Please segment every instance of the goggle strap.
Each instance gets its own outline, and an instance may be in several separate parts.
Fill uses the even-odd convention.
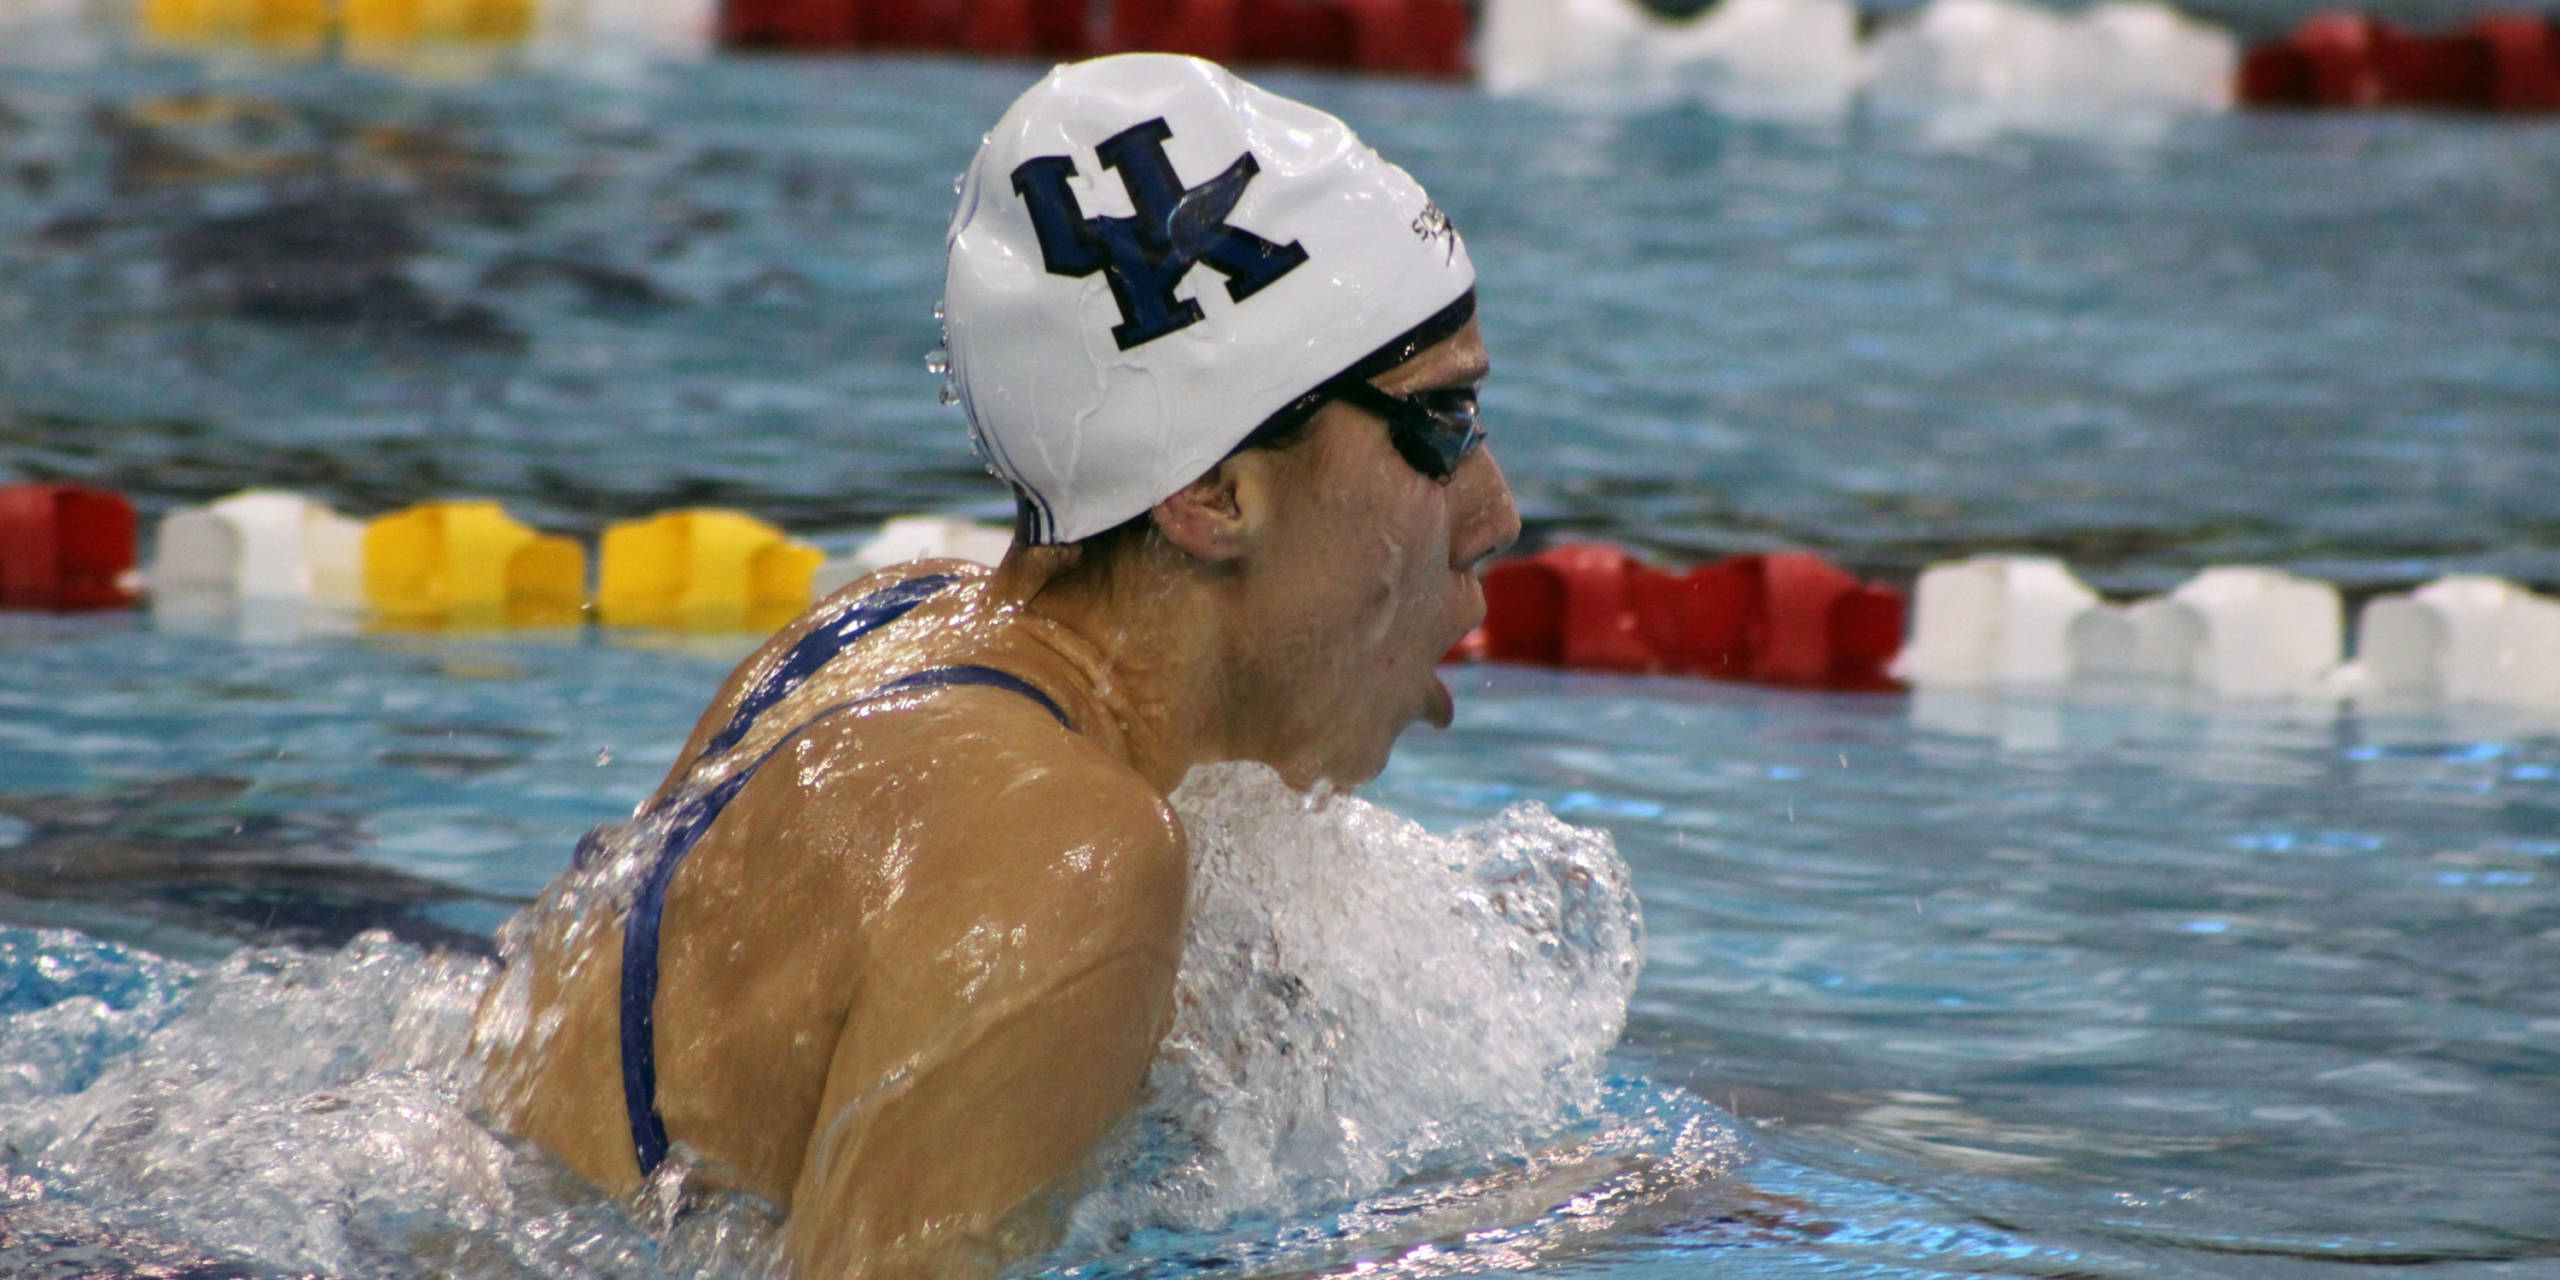
[[[1422,351],[1453,335],[1475,317],[1476,293],[1471,289],[1403,334],[1277,410],[1245,437],[1231,453],[1240,452],[1295,427],[1335,394],[1338,387],[1348,382],[1366,387],[1371,378],[1406,363]]]
[[[1475,316],[1476,294],[1471,288],[1451,303],[1400,336],[1344,370],[1331,381],[1356,380],[1365,384],[1368,380],[1408,362],[1423,351],[1455,334]]]

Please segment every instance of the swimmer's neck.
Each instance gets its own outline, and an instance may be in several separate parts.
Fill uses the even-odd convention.
[[[993,600],[1021,610],[1024,637],[1054,653],[1085,686],[1075,692],[1108,720],[1096,739],[1162,794],[1170,794],[1194,766],[1232,760],[1256,760],[1273,766],[1293,788],[1309,789],[1323,772],[1309,745],[1280,741],[1270,730],[1298,719],[1280,712],[1288,691],[1260,660],[1255,637],[1239,634],[1248,584],[1234,565],[1201,565],[1168,548],[1153,545],[1121,554],[1106,566],[1080,565],[1075,547],[1015,548],[998,568],[991,586]]]

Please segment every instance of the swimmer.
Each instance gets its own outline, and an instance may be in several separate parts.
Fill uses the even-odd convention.
[[[1053,1243],[1101,1143],[1134,1106],[1169,1018],[1187,894],[1186,839],[1165,798],[1197,764],[1259,760],[1300,788],[1365,783],[1407,724],[1452,716],[1435,662],[1483,616],[1479,569],[1519,532],[1509,490],[1475,421],[1475,389],[1488,371],[1465,246],[1417,184],[1328,116],[1189,57],[1128,54],[1059,68],[1012,105],[969,167],[948,239],[946,342],[975,447],[1018,497],[1015,541],[993,572],[951,561],[901,565],[851,585],[778,634],[725,681],[657,796],[620,835],[582,849],[582,860],[624,870],[579,913],[573,872],[528,916],[518,956],[482,1015],[488,1113],[601,1187],[628,1195],[666,1164],[773,1205],[797,1276],[981,1275]]]

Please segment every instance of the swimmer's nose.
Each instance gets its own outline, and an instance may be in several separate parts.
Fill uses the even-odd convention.
[[[1456,567],[1465,572],[1476,572],[1484,563],[1516,543],[1522,526],[1508,485],[1489,444],[1476,450],[1461,466],[1453,480],[1451,546]]]

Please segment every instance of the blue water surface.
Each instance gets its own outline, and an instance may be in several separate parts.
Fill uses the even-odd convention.
[[[1628,1080],[1678,1087],[1737,1118],[1758,1152],[1738,1181],[1655,1189],[1602,1206],[1600,1231],[1558,1209],[1421,1241],[1449,1267],[1472,1255],[1628,1275],[1685,1274],[1703,1258],[1745,1274],[2282,1275],[2392,1262],[2487,1274],[2550,1274],[2560,1000],[2546,978],[2560,958],[2560,726],[2473,712],[2388,717],[2297,707],[1784,693],[1697,682],[1458,667],[1458,726],[1409,739],[1374,796],[1435,826],[1475,819],[1522,798],[1615,833],[1645,903],[1648,965],[1614,1067]],[[11,841],[0,853],[8,918],[62,925],[204,964],[270,928],[188,889],[189,859],[290,870],[345,917],[302,926],[314,943],[384,925],[422,940],[483,929],[561,866],[577,831],[623,812],[657,781],[725,660],[604,642],[393,638],[262,647],[179,638],[121,618],[11,623],[4,649]],[[1078,1274],[1177,1274],[1250,1262],[1251,1235],[1160,1241]],[[71,949],[51,958],[66,975],[18,1001],[115,990],[135,961]],[[28,868],[117,848],[151,863],[110,892]],[[441,902],[349,873],[349,861],[488,895]],[[1270,1224],[1279,1261],[1354,1228],[1326,1220]]]
[[[1804,546],[1898,577],[1947,552],[1987,546],[2060,552],[2111,588],[2153,590],[2214,559],[2277,563],[2357,585],[2401,584],[2454,568],[2560,583],[2560,199],[2560,127],[2545,120],[2396,115],[2210,117],[2130,141],[2010,134],[1950,149],[1914,123],[1856,114],[1830,127],[1753,126],[1692,109],[1577,115],[1462,89],[1274,74],[1267,80],[1341,112],[1431,187],[1475,249],[1495,363],[1485,410],[1535,536],[1598,533],[1679,556]],[[805,532],[845,529],[918,508],[1004,512],[925,372],[953,176],[1032,67],[924,61],[721,59],[606,85],[564,74],[444,86],[317,70],[217,76],[180,61],[14,76],[3,85],[12,171],[0,180],[0,468],[126,487],[151,510],[260,483],[296,486],[364,515],[434,494],[485,493],[565,530],[685,503],[734,503]]]
[[[2380,711],[2097,695],[1815,695],[1694,682],[1463,668],[1454,730],[1411,738],[1371,795],[1440,828],[1528,799],[1615,833],[1646,906],[1648,964],[1614,1068],[1630,1114],[1662,1086],[1734,1118],[1757,1152],[1736,1178],[1661,1185],[1598,1176],[1552,1195],[1424,1188],[1419,1238],[1374,1204],[1057,1263],[1085,1274],[1523,1270],[1600,1274],[2153,1276],[2560,1275],[2560,725],[2486,710]],[[1777,128],[1691,110],[1581,115],[1471,92],[1285,74],[1269,81],[1339,111],[1426,182],[1471,238],[1497,370],[1486,411],[1535,537],[1606,536],[1668,558],[1805,546],[1894,579],[1941,555],[1993,547],[2061,552],[2111,590],[2158,589],[2215,560],[2272,562],[2369,590],[2465,569],[2560,584],[2560,127],[2416,115],[2201,118],[2148,142],[2014,134],[1951,148],[1891,118]],[[296,486],[363,515],[434,495],[486,494],[565,532],[679,504],[736,504],[834,546],[896,511],[1004,511],[924,370],[951,182],[984,126],[1037,68],[924,61],[722,59],[612,80],[526,73],[461,84],[146,60],[0,81],[0,478],[72,478],[126,488],[149,514],[253,484]],[[14,1020],[99,1000],[85,1038],[0,1037],[0,1068],[54,1093],[77,1089],[184,1004],[197,973],[253,942],[330,948],[367,929],[467,951],[563,866],[576,835],[654,788],[711,688],[748,643],[604,635],[393,636],[161,625],[139,615],[0,618],[0,1008]],[[136,1273],[186,1240],[16,1259]],[[0,1208],[33,1204],[43,1178],[10,1167]]]

